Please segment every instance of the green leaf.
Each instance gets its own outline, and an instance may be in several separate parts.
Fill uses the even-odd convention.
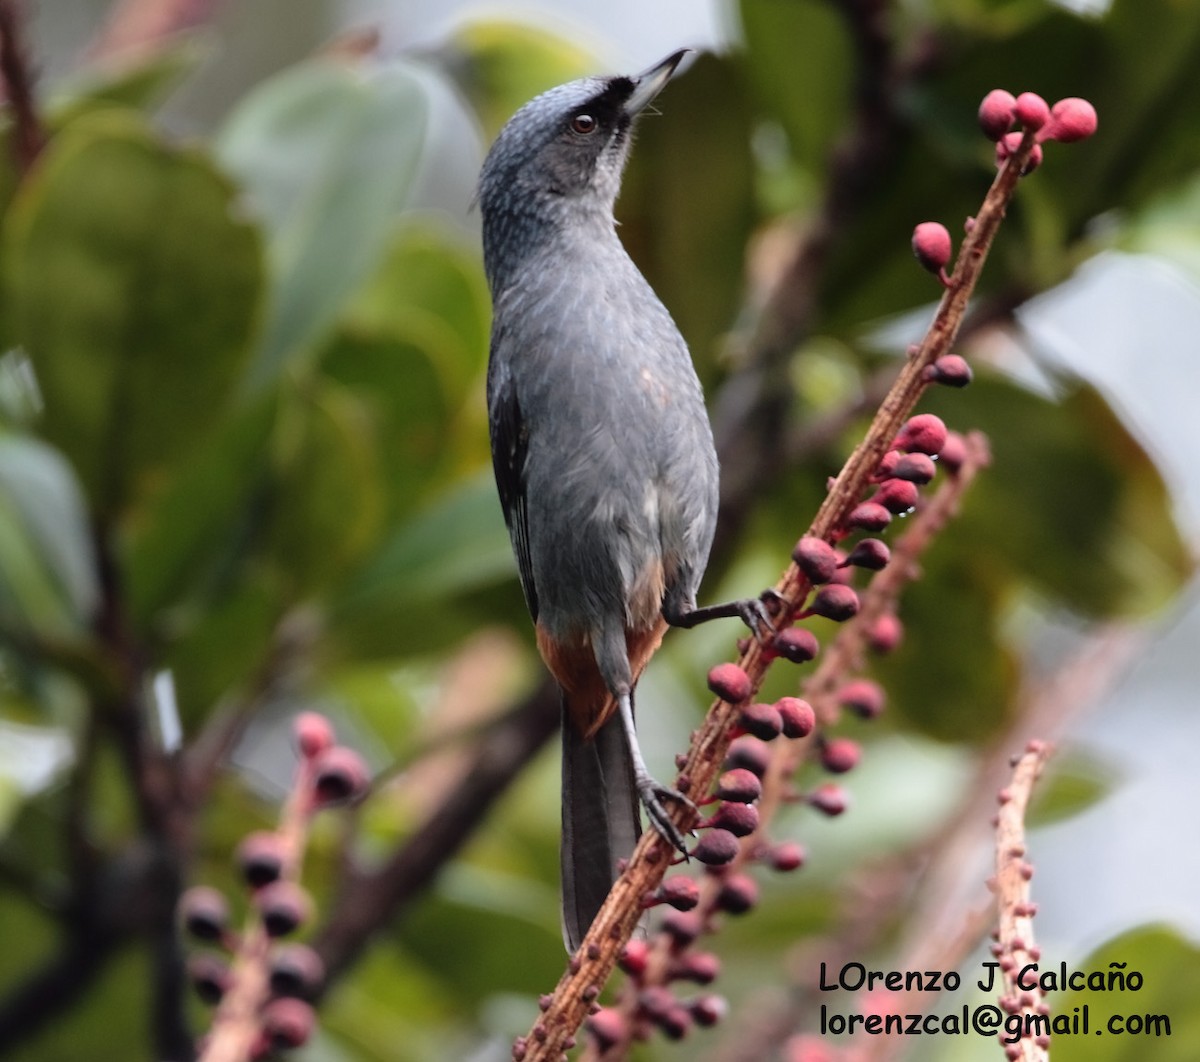
[[[5,232],[6,302],[14,316],[17,337],[30,355],[46,405],[41,431],[69,457],[101,517],[119,514],[150,476],[195,445],[229,398],[245,363],[256,322],[261,276],[259,245],[253,227],[233,215],[233,190],[201,154],[165,147],[128,116],[106,111],[78,121],[53,140],[14,202]]]
[[[293,68],[265,83],[242,102],[218,138],[217,151],[224,164],[238,177],[268,232],[274,283],[265,334],[252,371],[251,384],[261,386],[273,381],[290,359],[311,346],[327,330],[344,302],[376,265],[385,247],[391,222],[406,200],[424,145],[428,106],[425,91],[413,73],[399,63],[367,72],[336,61],[316,61]]]
[[[389,498],[389,517],[393,522],[406,519],[430,491],[444,489],[448,471],[485,462],[488,448],[479,387],[487,354],[489,315],[487,291],[478,259],[429,225],[406,226],[377,273],[350,304],[320,358],[321,373],[349,389],[369,412]]]
[[[448,386],[452,403],[460,400],[485,366],[488,349],[491,309],[490,298],[478,253],[467,249],[460,240],[428,219],[403,225],[376,272],[350,301],[341,319],[345,328],[353,333],[398,334],[432,337],[431,345],[444,349],[444,356],[436,360],[438,371]]]
[[[473,594],[515,582],[515,565],[490,469],[455,487],[395,531],[364,567],[350,579],[330,604],[330,629],[339,644],[359,656],[395,655],[399,648],[410,652],[450,636],[457,637],[478,623],[447,608],[447,599]],[[519,602],[519,594],[509,595],[513,604]]]
[[[479,19],[466,22],[456,31],[440,56],[445,70],[475,110],[488,141],[493,140],[503,125],[521,106],[540,93],[561,83],[598,73],[595,57],[589,52],[560,36],[529,24],[504,19]]]
[[[980,428],[990,437],[994,461],[972,489],[953,543],[986,543],[990,555],[1005,560],[1010,577],[1021,579],[1053,603],[1093,618],[1136,617],[1151,614],[1175,597],[1193,571],[1194,563],[1175,522],[1169,493],[1158,468],[1097,391],[1076,381],[1062,381],[1063,396],[1056,402],[979,373],[972,388],[954,394],[930,393],[924,405],[954,426]]]
[[[773,0],[742,0],[738,8],[747,49],[746,71],[766,111],[774,116],[786,131],[795,160],[811,172],[823,172],[834,140],[843,130],[851,98],[854,58],[844,17],[834,6],[814,0],[792,0],[786,4]]]
[[[1141,974],[1142,986],[1136,991],[1076,991],[1055,994],[1051,999],[1052,1014],[1070,1017],[1087,1006],[1091,1035],[1055,1035],[1053,1054],[1055,1062],[1139,1062],[1150,1057],[1156,1062],[1190,1062],[1200,1056],[1200,1024],[1194,1020],[1196,972],[1200,967],[1200,949],[1166,925],[1148,925],[1131,929],[1101,945],[1086,958],[1069,966],[1070,971],[1111,973]],[[1170,1025],[1157,1024],[1158,1031],[1133,1036],[1134,1022],[1161,1014]],[[1120,1014],[1124,1036],[1105,1032],[1108,1020]],[[1057,964],[1042,962],[1038,972],[1058,969]]]
[[[1005,583],[997,574],[995,561],[978,540],[956,521],[922,559],[922,578],[907,586],[899,608],[906,636],[899,650],[875,662],[871,672],[882,683],[898,717],[910,722],[918,732],[944,740],[982,743],[1000,733],[1011,720],[1020,671],[1015,657],[1000,639]]]
[[[752,117],[741,67],[732,61],[704,54],[665,90],[658,107],[663,113],[644,119],[620,199],[621,238],[674,317],[701,365],[715,361],[717,340],[730,329],[737,316],[743,288],[745,250],[755,219],[755,173],[751,155]]]
[[[331,382],[321,381],[290,397],[282,408],[273,441],[275,480],[271,497],[268,548],[278,570],[289,581],[291,593],[298,598],[323,590],[374,543],[379,527],[383,500],[379,469],[368,420],[360,400]]]
[[[41,442],[13,435],[0,434],[0,613],[20,626],[62,635],[85,626],[97,602],[99,593],[86,509],[75,478],[59,454]]]
[[[131,612],[143,629],[167,636],[167,628],[181,619],[167,610],[195,610],[226,593],[243,573],[240,567],[257,528],[261,505],[256,503],[264,488],[269,465],[269,441],[276,411],[276,402],[265,400],[240,406],[216,427],[206,445],[177,466],[170,481],[143,509],[138,519],[126,532],[123,551]]]
[[[1120,770],[1111,763],[1077,749],[1072,749],[1053,758],[1049,772],[1035,789],[1027,821],[1032,826],[1043,826],[1067,819],[1088,809],[1108,796],[1120,780]]]

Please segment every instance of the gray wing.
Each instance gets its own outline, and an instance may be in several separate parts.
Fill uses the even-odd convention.
[[[538,616],[538,602],[530,550],[525,467],[528,450],[528,434],[511,375],[493,370],[489,375],[489,424],[494,473],[503,512],[510,536],[528,609],[535,622]]]

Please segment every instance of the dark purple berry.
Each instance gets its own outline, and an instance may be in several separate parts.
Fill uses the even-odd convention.
[[[772,648],[778,655],[794,663],[804,663],[814,659],[819,651],[818,639],[807,628],[792,626],[778,632],[773,640]]]

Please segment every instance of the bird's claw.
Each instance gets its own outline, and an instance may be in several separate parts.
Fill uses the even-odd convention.
[[[752,633],[760,646],[766,645],[777,633],[772,619],[778,610],[771,607],[785,600],[772,589],[768,589],[757,598],[749,598],[738,603],[738,614]]]
[[[667,787],[649,778],[638,782],[638,790],[642,803],[653,826],[672,846],[686,857],[687,853],[686,841],[682,833],[670,817],[663,800],[669,800],[683,803],[699,816],[699,811],[693,801],[684,794],[675,789]]]

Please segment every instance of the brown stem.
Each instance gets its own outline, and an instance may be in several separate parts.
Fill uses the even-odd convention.
[[[832,542],[870,484],[873,473],[927,385],[925,370],[951,349],[991,245],[1033,146],[1032,135],[1026,135],[1021,145],[999,171],[964,242],[953,274],[925,339],[908,360],[879,409],[865,437],[842,468],[807,533]],[[645,833],[545,1008],[529,1033],[514,1044],[514,1058],[557,1061],[584,1020],[595,997],[611,975],[619,953],[637,925],[642,909],[642,898],[653,891],[662,880],[672,855],[670,845],[656,830]],[[700,795],[709,792],[723,764],[740,706],[717,699],[694,737],[676,785],[682,791]],[[791,623],[812,586],[796,565],[791,564],[774,589],[781,599],[791,603],[790,613],[777,619],[782,626]],[[750,679],[752,694],[760,687],[772,657],[752,638],[738,663]],[[697,820],[694,810],[682,806],[675,814],[676,825],[686,834]]]
[[[33,81],[24,40],[20,0],[0,0],[0,74],[3,78],[6,98],[12,109],[13,121],[13,138],[12,149],[18,172],[22,174],[28,171],[43,146],[45,138],[36,109],[33,92]]]
[[[232,965],[230,986],[223,996],[214,1016],[210,1035],[198,1062],[244,1062],[252,1056],[252,1052],[260,1037],[262,1008],[270,996],[270,959],[271,941],[260,918],[253,910],[248,916]],[[281,810],[277,831],[281,839],[284,857],[280,879],[296,883],[300,880],[313,806],[314,779],[312,760],[302,757],[297,766],[292,788]]]
[[[1035,943],[1030,882],[1034,867],[1026,860],[1025,817],[1033,786],[1044,767],[1050,749],[1045,742],[1031,739],[1022,755],[1015,759],[1011,783],[1000,791],[1000,808],[996,823],[996,866],[995,887],[999,920],[998,939],[1000,964],[1005,990],[1000,999],[1001,1008],[1010,1014],[1020,1014],[1026,1022],[1038,1012],[1044,996],[1040,988],[1026,989],[1017,982],[1022,968],[1037,962],[1040,955]],[[1035,1036],[1027,1032],[1018,1042],[1022,1062],[1048,1062],[1048,1034]]]

